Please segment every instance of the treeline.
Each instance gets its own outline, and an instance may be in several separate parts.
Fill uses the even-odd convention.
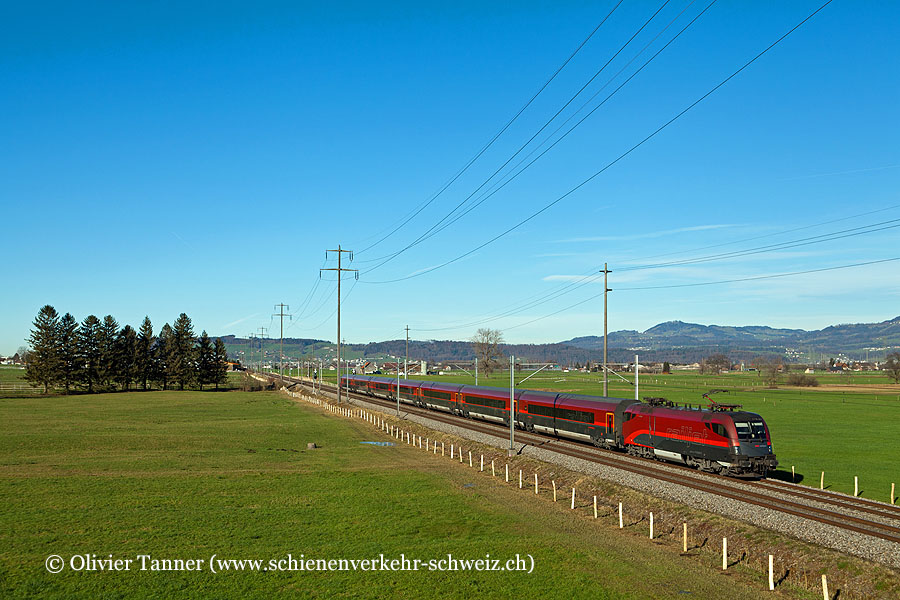
[[[137,332],[129,324],[121,328],[114,317],[107,315],[102,320],[91,314],[80,323],[69,313],[60,317],[53,306],[45,305],[38,313],[30,333],[26,367],[26,379],[35,386],[43,384],[45,393],[52,387],[63,387],[67,393],[73,389],[80,389],[88,392],[131,389],[133,385],[143,390],[152,389],[153,385],[165,390],[176,385],[182,390],[186,387],[224,384],[227,376],[227,352],[224,343],[218,338],[212,341],[204,330],[196,340],[190,318],[183,312],[171,327],[167,322],[155,336],[150,319],[146,316]]]

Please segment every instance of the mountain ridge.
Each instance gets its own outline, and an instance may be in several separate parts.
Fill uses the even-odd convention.
[[[637,352],[644,361],[660,362],[693,363],[713,353],[727,354],[733,361],[749,361],[760,355],[782,356],[793,362],[815,362],[822,358],[843,355],[855,360],[865,360],[873,349],[872,360],[879,360],[893,349],[900,348],[900,316],[876,323],[851,323],[828,326],[817,330],[778,328],[762,325],[737,326],[705,325],[676,320],[659,323],[642,332],[635,330],[619,330],[609,334],[608,352],[611,362],[629,362]],[[568,340],[539,344],[502,344],[504,354],[512,354],[527,361],[569,364],[595,362],[602,359],[603,336],[580,336]],[[409,355],[411,359],[435,362],[472,359],[471,342],[455,340],[409,340]],[[404,356],[406,349],[405,339],[345,345],[349,356]],[[330,341],[307,338],[285,338],[285,355],[294,357],[315,352],[321,355],[334,346]],[[247,348],[247,340],[230,335],[222,337],[233,354]],[[279,339],[268,339],[265,343],[266,350],[277,348]]]

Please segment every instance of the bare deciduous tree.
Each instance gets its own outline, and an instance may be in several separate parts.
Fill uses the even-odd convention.
[[[892,379],[896,383],[900,383],[900,353],[894,352],[887,357],[887,360],[883,366],[883,369],[891,380]]]
[[[502,356],[499,346],[503,341],[502,331],[486,328],[480,328],[471,339],[473,349],[478,360],[480,369],[487,375],[500,366],[499,358]]]
[[[763,379],[768,387],[776,387],[778,376],[779,371],[783,368],[783,363],[779,358],[772,356],[759,356],[754,359],[752,363],[757,369],[759,374]]]
[[[715,354],[705,358],[701,362],[701,373],[718,374],[731,368],[731,361],[725,354]]]

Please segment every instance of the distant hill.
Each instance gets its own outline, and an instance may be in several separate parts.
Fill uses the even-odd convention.
[[[857,360],[866,357],[866,349],[900,348],[900,316],[890,320],[869,324],[844,324],[813,331],[755,326],[738,327],[700,324],[672,321],[658,324],[641,333],[632,329],[609,333],[609,359],[613,362],[627,362],[637,353],[644,361],[659,362],[693,363],[713,353],[724,353],[734,360],[749,360],[761,354],[783,356],[798,362],[817,360],[822,356],[831,357],[841,354]],[[503,351],[527,361],[569,364],[602,361],[603,336],[583,336],[556,343],[503,345]],[[409,355],[411,359],[435,362],[472,359],[473,353],[469,341],[409,340]],[[362,344],[346,344],[344,356],[375,358],[403,356],[406,350],[406,340],[400,339]],[[300,338],[284,338],[285,355],[289,357],[309,356],[334,357],[334,343],[324,340]],[[247,339],[229,335],[222,338],[232,357],[248,350]],[[278,340],[267,339],[262,343],[268,357],[277,356]],[[888,350],[871,351],[872,360],[882,358]],[[253,349],[258,357],[259,347],[256,341]]]
[[[871,324],[844,324],[813,331],[798,329],[779,329],[763,326],[751,326],[739,327],[697,324],[674,321],[659,324],[643,332],[621,331],[610,333],[608,345],[616,349],[628,348],[638,351],[649,360],[660,355],[668,356],[667,360],[696,360],[713,352],[722,352],[736,359],[762,353],[783,355],[788,354],[817,354],[836,355],[841,353],[857,358],[864,356],[866,349],[900,347],[900,316],[890,320]],[[585,349],[600,350],[603,344],[603,336],[584,336],[561,342],[565,344]]]

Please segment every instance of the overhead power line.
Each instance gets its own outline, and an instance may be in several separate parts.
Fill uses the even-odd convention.
[[[751,65],[830,4],[832,0],[827,1],[780,37],[700,97],[662,125],[590,176],[557,198],[530,215],[493,237],[468,251],[440,264],[403,277],[380,281],[368,281],[367,283],[379,284],[399,282],[421,276],[450,265],[477,252],[487,246],[504,237],[545,212],[583,187],[649,141],[703,101]]]
[[[656,10],[606,62],[585,82],[579,90],[574,94],[525,142],[499,167],[495,170],[472,192],[461,201],[443,217],[417,238],[399,250],[388,255],[378,258],[381,262],[365,271],[368,273],[382,266],[413,247],[454,223],[481,203],[487,198],[477,201],[474,205],[455,217],[454,214],[487,185],[560,115],[609,65],[649,24],[670,1],[665,0]],[[581,125],[582,120],[576,126]]]
[[[900,257],[890,258],[824,268],[768,275],[764,275],[705,282],[651,286],[621,287],[615,287],[617,292],[622,291],[652,290],[708,286],[780,278],[846,269],[897,261],[900,261]],[[602,292],[585,299],[554,312],[516,325],[504,328],[504,330],[516,329],[556,315],[601,297]]]
[[[420,329],[416,331],[436,331],[458,329],[480,325],[513,315],[571,293],[598,280],[603,272],[596,267],[564,285],[553,290],[538,293],[509,306],[503,312],[466,323],[447,327]],[[792,240],[769,246],[749,249],[721,255],[715,255],[682,261],[678,264],[690,264],[729,259],[749,255],[775,251],[798,246],[829,241],[876,232],[900,226],[894,225],[879,227],[886,224],[897,223],[900,219],[894,219],[881,222],[798,240]],[[730,243],[735,243],[783,234],[877,213],[896,208],[900,205],[894,206],[822,222],[812,225],[791,229],[765,236],[760,236]],[[661,268],[669,265],[664,263],[653,265],[640,265],[620,268],[625,271],[643,268]]]
[[[381,243],[393,235],[435,201],[439,196],[465,173],[473,163],[477,161],[506,131],[534,101],[581,50],[600,28],[612,15],[624,0],[619,0],[610,11],[536,92],[500,130],[449,180],[434,194],[425,202],[418,207],[387,234],[368,246],[356,253],[361,254]]]
[[[384,261],[368,270],[367,273],[385,264],[397,256],[448,228],[480,206],[533,165],[582,124],[603,106],[688,29],[715,4],[716,0],[711,2],[661,48],[604,99],[533,159],[528,160],[588,105],[613,81],[623,72],[679,18],[694,3],[693,0],[659,32],[621,68],[612,76],[578,109],[504,175],[483,192],[473,203],[454,216],[455,212],[472,198],[537,137],[607,66],[608,62],[549,120],[498,169],[473,192],[436,224],[405,247],[392,254],[380,258]],[[649,19],[619,50],[613,57],[617,56],[649,22]],[[651,19],[656,16],[655,12]]]

